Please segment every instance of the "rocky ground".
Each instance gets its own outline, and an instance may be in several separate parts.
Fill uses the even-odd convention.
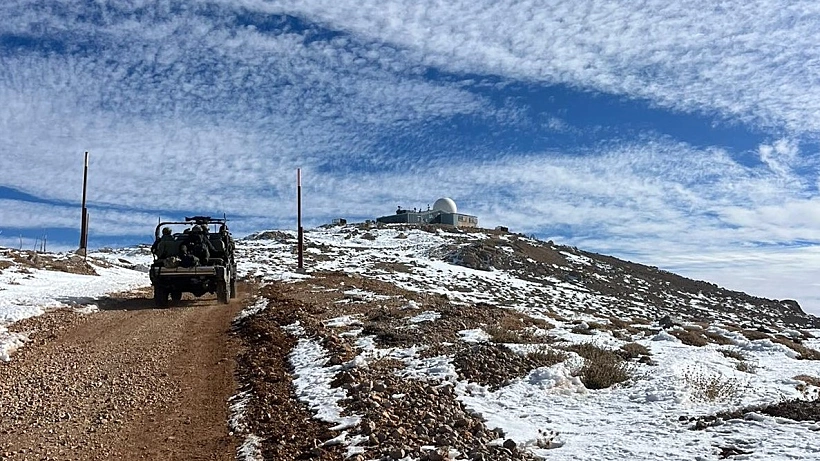
[[[187,299],[173,309],[155,310],[149,297],[150,289],[101,299],[100,311],[90,314],[64,309],[16,323],[11,328],[28,334],[30,340],[9,363],[0,363],[0,457],[5,460],[120,459],[235,459],[235,440],[229,433],[227,400],[235,391],[234,372],[238,343],[229,336],[231,321],[242,306],[241,302],[221,306],[210,300]]]
[[[333,440],[342,433],[314,420],[308,425],[299,423],[294,430],[283,422],[309,415],[292,399],[285,399],[280,392],[287,389],[287,361],[283,358],[296,340],[282,328],[299,321],[307,337],[319,340],[328,351],[327,366],[343,364],[356,356],[356,333],[371,335],[380,347],[423,347],[422,355],[452,354],[460,378],[496,388],[541,366],[550,365],[566,358],[542,352],[521,356],[504,347],[501,342],[531,343],[536,346],[553,341],[541,333],[552,327],[548,322],[523,316],[511,310],[483,304],[471,306],[455,305],[444,297],[406,291],[388,283],[339,272],[317,273],[310,279],[295,283],[274,283],[266,285],[261,294],[268,300],[268,309],[240,324],[237,329],[250,346],[243,359],[244,379],[259,397],[252,400],[253,432],[264,435],[263,450],[266,459],[284,459],[285,454],[295,459],[380,459],[387,460],[404,459],[437,460],[448,459],[448,453],[461,453],[460,459],[483,460],[522,460],[535,459],[527,451],[521,450],[499,430],[487,427],[481,419],[464,408],[448,383],[434,379],[407,379],[404,372],[405,363],[391,358],[374,359],[369,366],[339,371],[331,385],[345,389],[349,399],[343,405],[347,412],[363,416],[361,424],[349,431],[346,438],[361,437],[367,441],[360,444],[365,450],[348,458]],[[457,340],[456,331],[480,327],[499,336],[486,343],[472,344]],[[820,418],[820,407],[815,403],[799,406],[800,416]],[[426,311],[434,311],[440,314],[436,321],[413,323],[409,319]],[[340,326],[330,319],[353,316],[359,321]],[[538,445],[550,448],[554,434],[545,433]],[[650,359],[638,352],[631,355],[624,350],[624,357],[633,360]]]

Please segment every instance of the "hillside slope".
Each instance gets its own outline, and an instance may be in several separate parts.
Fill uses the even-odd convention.
[[[802,312],[794,303],[756,298],[639,265],[510,234],[392,227],[348,226],[310,230],[306,235],[305,273],[296,272],[295,233],[272,231],[252,236],[241,244],[244,275],[263,286],[255,313],[242,319],[239,330],[260,349],[271,350],[277,346],[259,339],[261,330],[276,338],[284,332],[295,341],[288,354],[294,382],[294,397],[305,403],[325,428],[324,434],[296,436],[265,416],[250,419],[247,432],[254,435],[256,453],[269,460],[304,454],[321,459],[519,459],[667,459],[672,453],[683,459],[713,459],[753,453],[754,459],[810,458],[820,453],[820,444],[812,432],[820,429],[816,399],[820,381],[818,319]],[[249,414],[265,415],[277,412],[260,377],[267,376],[261,358],[245,369]],[[778,402],[795,400],[809,406],[777,407]],[[789,424],[783,415],[809,421]]]

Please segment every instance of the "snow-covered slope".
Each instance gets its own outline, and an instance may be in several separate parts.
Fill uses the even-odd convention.
[[[483,302],[513,308],[535,316],[550,313],[575,316],[587,314],[597,317],[617,316],[623,319],[634,315],[657,320],[666,315],[693,321],[719,321],[766,328],[805,327],[820,328],[820,319],[803,313],[795,302],[763,299],[723,289],[711,283],[691,280],[658,269],[508,233],[490,232],[463,232],[432,227],[426,230],[396,227],[347,226],[316,229],[306,233],[306,267],[313,270],[341,270],[396,283],[405,289],[445,294],[453,300],[472,303]],[[295,264],[295,234],[278,232],[253,235],[242,246],[245,273],[266,278],[282,278]],[[274,240],[258,239],[273,235]]]
[[[500,428],[505,436],[494,443],[512,440],[520,457],[498,459],[604,460],[699,459],[814,459],[820,456],[817,422],[798,422],[754,412],[744,419],[689,421],[721,412],[816,396],[820,379],[818,323],[792,303],[754,298],[651,268],[509,234],[392,227],[348,226],[312,230],[306,233],[305,273],[296,272],[295,232],[266,232],[251,237],[240,245],[243,274],[266,284],[294,284],[294,296],[308,298],[332,297],[325,314],[314,314],[305,321],[320,321],[325,327],[309,333],[296,324],[290,331],[301,339],[291,358],[297,377],[297,391],[320,418],[344,431],[333,443],[346,443],[349,454],[368,460],[399,453],[407,459],[433,459],[431,452],[418,458],[388,442],[372,443],[360,422],[380,417],[361,412],[364,404],[346,408],[344,403],[368,398],[358,384],[347,393],[329,383],[345,370],[365,370],[387,357],[404,363],[396,373],[404,378],[424,382],[432,389],[451,386],[464,408],[484,419],[488,428]],[[594,389],[582,383],[583,346],[590,345],[613,352],[644,347],[647,354],[630,359],[631,379],[602,389]],[[492,339],[499,329],[489,321],[475,323],[476,316],[499,307],[548,324],[526,327],[527,341]],[[568,351],[568,359],[495,381],[486,376],[533,351],[544,355],[545,351]],[[394,292],[375,292],[368,280],[384,281],[414,295],[420,301],[396,301]],[[343,364],[328,345],[351,340],[356,356]],[[410,398],[395,382],[381,376],[396,402]],[[436,324],[457,329],[458,344],[444,339]],[[413,419],[407,412],[381,421]],[[449,452],[458,459],[469,459],[463,449]],[[299,309],[323,312],[317,306]]]

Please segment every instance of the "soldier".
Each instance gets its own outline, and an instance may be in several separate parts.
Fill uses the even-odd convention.
[[[184,244],[180,246],[181,257],[180,258],[180,266],[188,268],[193,267],[199,265],[199,261],[200,261],[198,257],[192,254],[188,253],[188,248]]]
[[[164,227],[162,230],[162,235],[160,239],[156,241],[152,247],[152,251],[157,257],[157,259],[163,259],[169,257],[173,247],[174,240],[170,228]]]
[[[223,223],[220,227],[219,234],[220,232],[220,236],[224,243],[226,256],[233,254],[234,248],[234,242],[228,230],[227,225]]]
[[[203,264],[207,264],[211,253],[216,251],[216,249],[208,238],[207,233],[208,230],[207,225],[198,226],[194,225],[185,243],[193,254],[198,257]]]

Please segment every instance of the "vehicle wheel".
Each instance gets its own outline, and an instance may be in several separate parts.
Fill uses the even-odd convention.
[[[181,300],[182,296],[182,292],[180,291],[172,291],[170,295],[171,296],[171,300],[175,303],[179,303]]]
[[[231,278],[230,283],[230,298],[233,299],[237,297],[236,288],[236,280]]]
[[[223,304],[229,304],[229,299],[231,295],[230,284],[228,283],[220,283],[217,288],[217,292],[216,293],[218,301]]]
[[[163,308],[168,306],[168,298],[169,294],[168,290],[163,287],[155,286],[154,289],[154,296],[155,306]]]

